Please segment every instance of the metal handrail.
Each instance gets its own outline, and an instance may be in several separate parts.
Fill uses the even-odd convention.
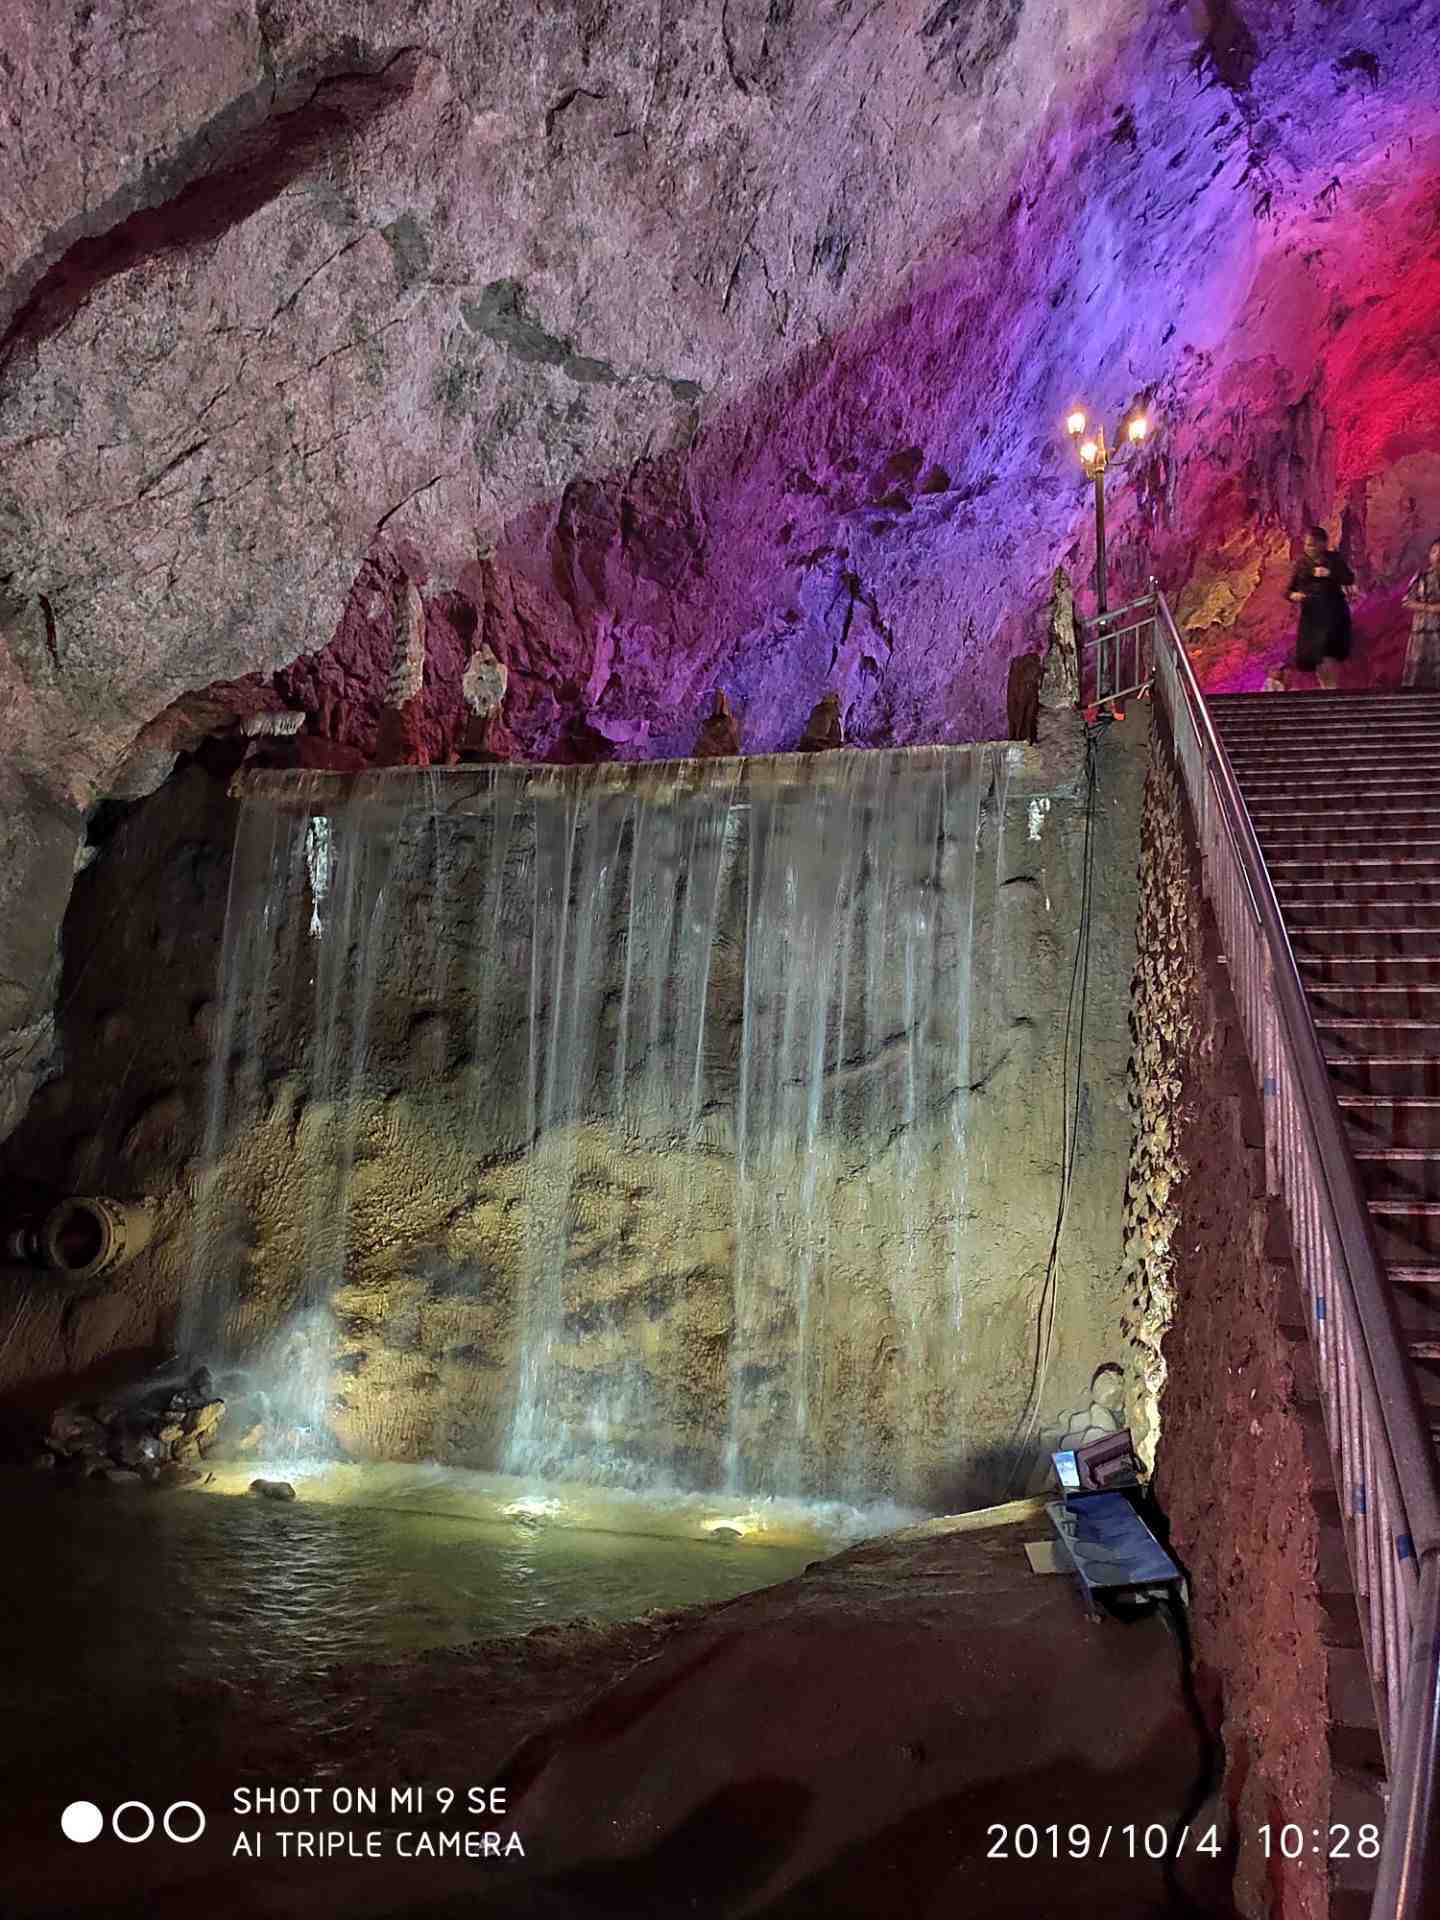
[[[1153,680],[1153,648],[1144,644],[1153,638],[1155,619],[1155,595],[1153,588],[1142,597],[1084,620],[1077,665],[1077,702],[1083,709],[1089,705],[1104,706],[1134,697],[1146,691]],[[1132,636],[1129,671],[1122,665],[1125,655],[1124,641]]]
[[[1155,588],[1153,583],[1145,592],[1133,600],[1114,608],[1108,608],[1089,617],[1087,624],[1093,626],[1110,624],[1127,614],[1143,609],[1148,614],[1153,614],[1155,605]]]
[[[1440,1473],[1353,1155],[1273,886],[1231,764],[1215,730],[1166,600],[1152,581],[1154,674],[1204,856],[1206,888],[1225,939],[1233,986],[1264,1101],[1268,1185],[1288,1202],[1297,1271],[1313,1305],[1311,1324],[1344,1525],[1390,1779],[1390,1804],[1371,1920],[1419,1920],[1432,1890],[1436,1845],[1434,1780],[1440,1741]]]

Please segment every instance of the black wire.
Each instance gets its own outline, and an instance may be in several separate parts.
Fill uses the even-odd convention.
[[[1198,1815],[1220,1782],[1221,1749],[1204,1714],[1195,1684],[1193,1646],[1187,1609],[1174,1587],[1097,1597],[1106,1615],[1128,1624],[1158,1613],[1176,1641],[1180,1664],[1180,1692],[1200,1749],[1200,1769],[1169,1831],[1162,1876],[1174,1911],[1203,1920],[1217,1912],[1213,1905],[1195,1898],[1178,1882],[1182,1837],[1195,1823]],[[1185,1849],[1198,1859],[1197,1843],[1206,1837],[1201,1833]],[[1233,1854],[1233,1840],[1226,1838],[1224,1855],[1205,1857],[1228,1858]]]
[[[1108,717],[1086,725],[1086,793],[1079,921],[1062,1045],[1062,1141],[1059,1196],[1036,1319],[1036,1341],[1030,1392],[1010,1443],[1016,1454],[1005,1489],[1008,1494],[1023,1469],[1026,1447],[1021,1438],[1040,1385],[1045,1346],[1045,1319],[1056,1282],[1058,1261],[1076,1157],[1083,1082],[1081,1076],[1090,962],[1094,863],[1094,829],[1098,779],[1097,745],[1102,729],[1110,723]],[[1072,1029],[1075,1034],[1075,1087],[1073,1113],[1070,1093]],[[1065,1115],[1069,1115],[1068,1138],[1065,1129]]]

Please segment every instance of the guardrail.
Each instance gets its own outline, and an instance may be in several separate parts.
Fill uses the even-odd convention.
[[[1233,991],[1263,1099],[1268,1189],[1286,1200],[1297,1272],[1307,1304],[1328,1436],[1389,1778],[1389,1801],[1371,1920],[1417,1920],[1440,1911],[1435,1783],[1440,1737],[1440,1474],[1357,1169],[1276,897],[1232,767],[1214,729],[1168,605],[1152,582],[1150,656],[1158,705],[1168,725],[1202,856],[1205,888],[1220,928]],[[1107,632],[1095,644],[1097,664],[1106,661]]]
[[[1084,622],[1079,661],[1079,704],[1083,707],[1123,700],[1146,690],[1152,681],[1156,596],[1154,589],[1139,599]]]

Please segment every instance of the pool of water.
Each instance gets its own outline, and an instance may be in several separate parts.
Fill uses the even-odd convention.
[[[64,1489],[34,1472],[0,1476],[8,1568],[0,1617],[0,1702],[10,1755],[25,1754],[27,1769],[66,1768],[78,1742],[116,1754],[132,1741],[153,1749],[189,1691],[218,1682],[239,1696],[260,1685],[272,1698],[288,1679],[338,1661],[380,1661],[583,1616],[609,1622],[664,1607],[722,1600],[788,1578],[838,1547],[909,1516],[699,1496],[647,1496],[415,1466],[342,1466],[289,1462],[217,1468],[208,1486],[161,1493],[95,1482]],[[247,1492],[256,1475],[291,1481],[297,1500],[274,1503]]]

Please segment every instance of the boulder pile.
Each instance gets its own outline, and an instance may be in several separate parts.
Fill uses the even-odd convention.
[[[76,1479],[87,1478],[162,1486],[186,1484],[202,1478],[201,1464],[216,1444],[227,1413],[227,1402],[216,1394],[209,1369],[202,1365],[177,1388],[172,1382],[136,1395],[85,1405],[70,1402],[56,1409],[34,1464]]]

